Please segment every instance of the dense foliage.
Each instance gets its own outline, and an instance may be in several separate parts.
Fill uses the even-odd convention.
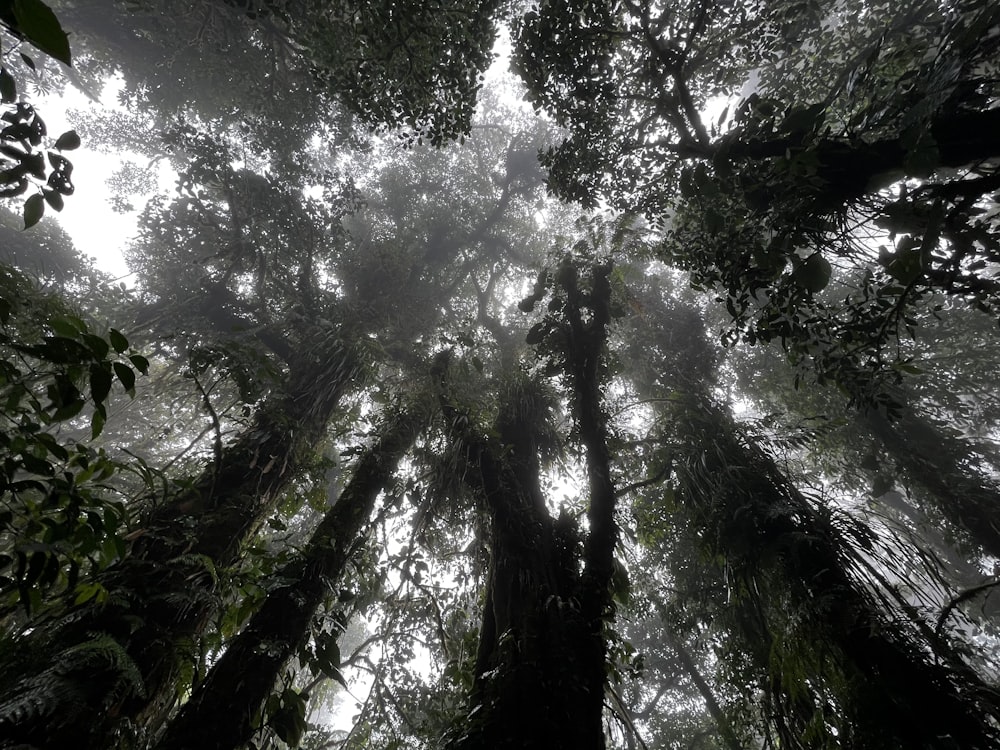
[[[1000,299],[1000,9],[994,3],[860,0],[447,2],[264,0],[0,0],[0,142],[0,321],[0,748],[160,750],[252,748],[710,748],[991,750],[1000,744],[1000,495],[995,351]],[[121,162],[108,203],[136,216],[128,285],[111,281],[44,213],[75,191],[66,152],[83,144]],[[96,101],[110,80],[118,104],[71,113],[75,128],[51,143],[31,99],[72,85]],[[177,178],[168,190],[153,176],[162,166]],[[516,79],[490,64],[507,53]]]

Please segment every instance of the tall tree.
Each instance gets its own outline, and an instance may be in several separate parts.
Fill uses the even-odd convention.
[[[521,11],[512,28],[516,63],[533,103],[566,129],[561,145],[512,110],[471,118],[495,31],[512,7],[488,2],[329,4],[186,0],[178,20],[146,0],[103,29],[91,7],[77,6],[82,83],[120,66],[128,113],[89,123],[114,143],[169,160],[179,173],[178,193],[153,198],[129,255],[138,279],[128,337],[72,315],[16,320],[0,342],[7,409],[0,543],[5,636],[0,642],[0,747],[233,747],[326,744],[307,713],[324,680],[349,681],[354,667],[372,687],[341,747],[694,746],[992,748],[1000,712],[992,683],[997,639],[988,620],[951,622],[989,581],[955,592],[944,576],[905,568],[918,551],[854,500],[883,461],[897,464],[921,510],[950,518],[941,541],[973,571],[993,547],[989,446],[997,419],[985,377],[972,395],[910,379],[927,353],[951,357],[957,344],[928,335],[935,314],[956,327],[955,307],[994,305],[996,13],[987,3],[681,3],[548,1]],[[857,447],[809,442],[819,431],[770,436],[735,406],[822,398],[744,377],[708,343],[707,290],[728,308],[726,343],[781,341],[797,386],[805,363],[857,403],[881,404],[855,426]],[[169,404],[142,387],[112,440],[147,452],[110,462],[83,438],[103,431],[114,378],[129,390],[147,361],[128,348],[138,343],[157,355],[151,370],[185,384],[177,412],[201,415],[202,427],[150,449]],[[990,417],[975,446],[945,425],[969,422],[975,400]],[[539,149],[552,191],[596,210],[585,214],[540,196]],[[966,334],[984,351],[972,367],[989,373],[990,335],[971,325]],[[357,647],[336,640],[353,616],[370,631]],[[894,244],[881,253],[862,235],[877,219]],[[34,293],[11,276],[11,314]],[[938,362],[940,382],[960,383],[964,368]],[[713,100],[734,112],[711,125],[702,113]],[[71,444],[86,460],[53,469]],[[191,55],[212,39],[218,55]]]
[[[696,284],[717,290],[736,322],[736,334],[751,340],[781,340],[796,356],[814,361],[821,376],[836,379],[862,401],[879,400],[879,379],[895,377],[892,341],[906,335],[910,309],[938,290],[991,310],[996,289],[987,268],[996,258],[995,237],[976,205],[994,201],[996,156],[995,47],[998,15],[992,4],[972,0],[945,9],[930,3],[840,5],[817,3],[800,15],[797,4],[728,5],[698,0],[665,8],[651,2],[593,3],[545,2],[516,23],[515,60],[534,102],[568,130],[567,139],[544,155],[552,186],[560,195],[592,205],[603,199],[667,227],[660,257],[690,270]],[[707,102],[721,100],[729,104],[720,123],[706,123]],[[832,272],[835,266],[859,272],[842,284]],[[869,252],[876,236],[885,244],[879,254]]]

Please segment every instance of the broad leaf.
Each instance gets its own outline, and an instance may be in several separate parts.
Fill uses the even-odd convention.
[[[67,65],[71,65],[71,56],[68,38],[52,10],[40,0],[15,0],[13,9],[17,24],[17,28],[33,46]]]

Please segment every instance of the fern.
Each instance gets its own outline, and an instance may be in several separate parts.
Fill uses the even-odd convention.
[[[85,642],[64,650],[53,666],[21,682],[15,696],[0,705],[0,729],[38,723],[50,717],[57,707],[78,706],[81,714],[90,712],[93,708],[89,701],[91,685],[111,683],[99,708],[104,713],[117,704],[132,697],[142,697],[145,692],[142,677],[135,663],[118,641],[106,633],[95,633]]]

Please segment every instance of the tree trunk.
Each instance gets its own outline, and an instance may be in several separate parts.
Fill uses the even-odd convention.
[[[554,301],[562,315],[548,317],[548,345],[563,350],[565,371],[572,389],[573,409],[585,455],[589,487],[588,532],[580,552],[575,524],[564,516],[555,522],[548,513],[540,487],[540,468],[535,433],[548,408],[529,382],[513,392],[498,421],[499,447],[473,435],[463,435],[471,471],[466,473],[467,481],[485,498],[490,520],[490,566],[470,713],[460,733],[449,745],[450,750],[539,747],[596,750],[604,749],[603,714],[607,650],[605,623],[614,617],[611,588],[617,530],[614,518],[616,494],[611,478],[605,416],[601,402],[601,364],[610,316],[610,264],[590,268],[590,290],[581,290],[575,265],[566,259],[558,270]]]
[[[710,686],[702,674],[694,660],[678,637],[668,634],[669,647],[675,652],[682,667],[700,694],[710,715],[715,722],[720,736],[729,750],[744,750],[743,746],[734,732],[732,727]]]
[[[192,485],[149,513],[143,531],[126,557],[98,578],[109,594],[105,603],[89,602],[74,608],[63,620],[41,625],[27,635],[20,646],[46,656],[30,678],[8,680],[0,698],[0,743],[24,743],[46,750],[70,747],[105,750],[123,720],[136,720],[155,728],[175,699],[178,667],[195,659],[195,642],[217,607],[216,576],[237,561],[244,545],[312,453],[337,405],[360,371],[352,353],[340,343],[299,353],[291,365],[286,386],[273,394],[260,409],[251,428],[242,434]]]
[[[928,644],[906,623],[881,614],[859,584],[847,572],[849,566],[862,564],[828,514],[819,511],[786,479],[765,452],[738,438],[731,420],[705,398],[691,398],[684,412],[678,415],[679,437],[693,448],[679,464],[680,497],[693,530],[700,535],[712,559],[721,560],[734,605],[745,612],[733,620],[783,635],[776,650],[756,656],[760,669],[770,672],[769,688],[779,709],[792,723],[792,733],[801,737],[816,731],[828,732],[826,721],[815,723],[829,710],[820,695],[835,694],[842,717],[838,738],[848,744],[853,736],[870,748],[991,748],[999,738],[992,722],[1000,717],[1000,706],[992,690],[941,643]],[[804,703],[801,691],[796,696],[796,670],[807,668],[813,658],[823,671],[809,676],[803,686],[823,691]],[[762,642],[757,631],[745,635],[746,644]],[[935,660],[929,659],[926,648],[935,648]]]
[[[899,137],[869,143],[859,140],[823,139],[806,147],[815,153],[817,161],[815,201],[820,209],[832,210],[875,190],[888,178],[905,174],[909,152]],[[930,122],[929,131],[937,150],[938,166],[956,168],[1000,157],[1000,108],[973,113],[946,112]],[[724,156],[739,161],[761,161],[774,158],[783,158],[802,149],[802,143],[790,137],[768,140],[726,140],[723,144],[698,155],[714,157]]]
[[[249,741],[266,702],[286,664],[308,639],[312,619],[334,583],[340,578],[378,496],[387,487],[401,458],[421,429],[424,420],[415,414],[402,414],[392,419],[376,444],[367,450],[355,468],[351,480],[313,534],[302,556],[283,568],[276,577],[289,583],[269,593],[264,603],[240,634],[235,637],[156,744],[157,750],[187,750],[195,747],[205,750],[237,750]]]
[[[908,478],[925,488],[938,511],[962,533],[966,534],[989,555],[1000,559],[1000,491],[971,465],[958,437],[946,434],[934,424],[910,411],[896,423],[891,423],[879,412],[869,412],[866,418],[871,429]]]
[[[469,714],[447,745],[452,750],[470,750],[484,748],[603,748],[600,710],[595,718],[585,713],[592,710],[594,690],[603,698],[603,651],[592,648],[591,629],[581,612],[578,565],[580,551],[574,540],[573,524],[566,519],[554,521],[546,510],[539,482],[538,460],[524,425],[511,425],[501,432],[505,443],[496,446],[481,439],[465,437],[469,467],[465,479],[484,497],[489,517],[490,565]],[[594,659],[602,674],[600,683],[594,686],[589,678],[595,672]]]

